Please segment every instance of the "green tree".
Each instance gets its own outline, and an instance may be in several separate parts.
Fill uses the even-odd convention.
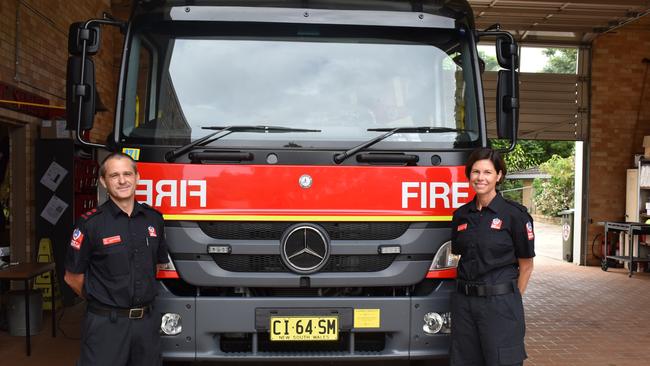
[[[543,70],[543,72],[550,73],[575,74],[577,71],[577,48],[548,48],[543,51],[544,55],[548,57],[548,61]]]
[[[507,172],[520,171],[537,166],[540,162],[532,155],[528,154],[522,145],[523,140],[517,143],[512,151],[504,155],[504,160],[506,164],[506,168]],[[511,180],[507,179],[502,183],[500,184],[499,188],[503,193],[504,197],[518,202],[522,202],[522,191],[523,183],[519,180]],[[503,149],[509,147],[509,141],[503,140],[494,140],[491,145],[495,148]]]
[[[549,160],[555,155],[565,158],[573,155],[575,142],[571,141],[553,141],[531,140],[518,140],[513,151],[505,154],[504,158],[508,172],[513,172],[520,171],[534,167]],[[491,147],[498,149],[504,149],[508,147],[510,143],[508,140],[497,140],[491,140]]]
[[[574,207],[574,176],[575,172],[574,165],[574,156],[563,158],[555,154],[551,159],[540,165],[540,170],[551,175],[551,179],[535,179],[534,184],[535,193],[533,199],[536,208],[545,215],[553,216],[557,216],[558,212]]]
[[[514,150],[504,155],[507,170],[509,173],[521,171],[535,167],[556,157],[559,158],[572,158],[575,144],[573,141],[553,141],[531,140],[519,140],[515,146]],[[498,187],[503,193],[506,198],[522,203],[522,192],[519,188],[523,188],[523,183],[519,180],[511,180],[507,179]],[[491,140],[491,147],[499,149],[504,149],[508,147],[510,142],[506,140]],[[545,189],[541,185],[541,180],[537,185],[536,190]]]
[[[485,63],[485,71],[497,71],[500,69],[496,56],[492,56],[487,54],[482,50],[478,50],[479,58],[483,60]]]

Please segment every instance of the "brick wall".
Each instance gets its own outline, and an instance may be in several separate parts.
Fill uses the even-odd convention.
[[[0,81],[38,95],[49,100],[50,105],[65,106],[65,79],[67,56],[67,39],[68,27],[72,22],[101,17],[103,12],[118,12],[121,16],[128,13],[126,0],[0,0]],[[33,181],[34,153],[34,141],[38,138],[40,118],[9,110],[0,103],[0,120],[17,128],[25,128],[25,142],[24,151],[12,151],[14,159],[20,158],[27,168],[26,187],[12,187],[12,190],[25,189],[27,211],[24,219],[27,223],[24,235],[25,243],[13,243],[13,239],[19,233],[12,233],[12,248],[15,259],[32,258],[32,249],[35,244],[33,225],[34,189]],[[91,139],[104,142],[111,129],[115,102],[116,69],[119,69],[119,57],[114,55],[115,50],[119,50],[122,39],[116,31],[103,32],[101,52],[95,57],[96,78],[101,99],[109,111],[98,114]],[[12,205],[22,203],[11,201]],[[12,221],[22,219],[12,217]]]
[[[599,36],[593,43],[592,72],[591,150],[588,182],[589,196],[589,218],[591,223],[588,228],[588,234],[586,238],[589,264],[598,264],[591,250],[591,242],[596,235],[603,232],[603,228],[595,224],[600,221],[623,221],[625,212],[626,169],[633,167],[633,155],[642,153],[642,136],[650,134],[650,70],[646,78],[645,93],[641,101],[643,78],[646,66],[640,61],[644,58],[650,58],[650,17],[646,17],[613,32]]]

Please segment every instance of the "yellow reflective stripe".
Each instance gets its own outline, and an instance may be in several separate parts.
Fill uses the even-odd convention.
[[[441,221],[451,221],[452,216],[354,216],[300,215],[289,216],[279,215],[191,215],[169,214],[163,214],[165,220],[181,221],[302,221],[323,222],[328,221],[369,222],[418,222]]]
[[[66,107],[63,106],[49,105],[38,103],[24,102],[12,100],[0,100],[0,103],[15,104],[20,106],[21,105],[31,106],[38,107],[53,109],[65,110]]]

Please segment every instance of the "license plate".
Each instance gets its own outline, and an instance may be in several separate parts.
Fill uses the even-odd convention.
[[[291,317],[270,317],[270,341],[333,341],[338,340],[338,316],[314,316],[302,317],[293,316]]]

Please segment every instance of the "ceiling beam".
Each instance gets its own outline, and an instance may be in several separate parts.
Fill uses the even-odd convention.
[[[600,7],[623,8],[650,6],[650,1],[646,0],[620,0],[616,1],[610,0],[545,0],[541,1],[533,0],[500,0],[499,5],[511,5],[515,4],[519,5],[542,6],[555,6],[569,3],[573,6],[579,6],[592,5]],[[491,3],[495,0],[469,0],[471,5],[486,5]]]
[[[544,16],[553,13],[553,14],[570,16],[578,18],[596,18],[609,19],[615,17],[625,17],[628,13],[628,11],[622,10],[608,10],[610,11],[592,10],[562,9],[561,11],[554,11],[549,9],[541,8],[530,9],[528,8],[500,7],[495,8],[479,7],[474,7],[474,12],[477,18],[484,16],[491,15],[520,16]]]
[[[595,21],[586,19],[564,18],[557,17],[543,18],[525,18],[513,17],[507,18],[495,16],[491,16],[487,17],[483,17],[475,21],[478,23],[493,23],[510,24],[528,27],[538,25],[565,25],[569,26],[574,25],[577,27],[587,27],[591,28],[602,27],[610,27],[626,20],[626,18],[608,21],[601,21],[603,20]],[[522,30],[528,29],[527,27]]]
[[[542,23],[535,25],[521,23],[505,22],[501,21],[501,28],[509,31],[518,30],[525,32],[526,30],[531,31],[538,31],[561,32],[584,33],[593,32],[594,30],[593,26],[587,25],[578,26],[569,24],[542,24]],[[494,24],[494,22],[477,22],[477,29],[483,29],[490,25]]]

